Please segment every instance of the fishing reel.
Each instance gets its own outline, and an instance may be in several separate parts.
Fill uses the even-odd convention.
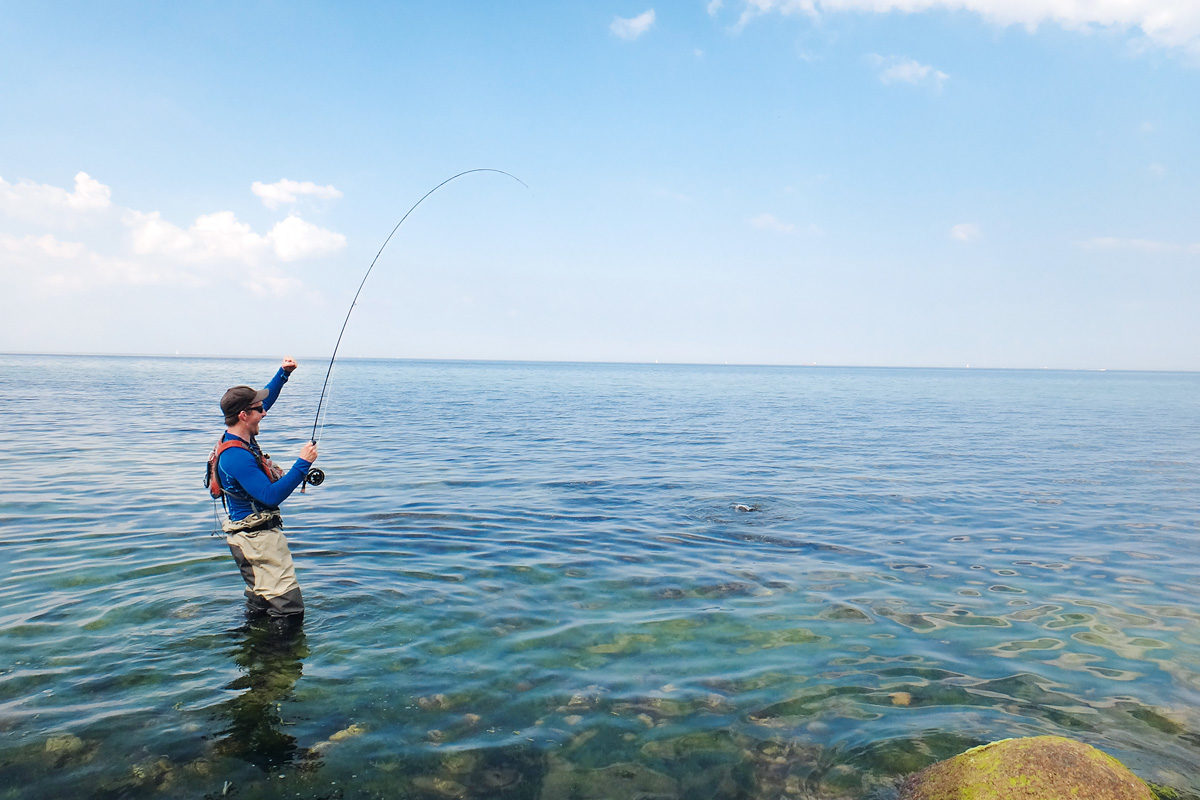
[[[321,485],[325,479],[325,475],[322,469],[316,468],[311,468],[307,473],[304,480],[304,483],[315,487]]]

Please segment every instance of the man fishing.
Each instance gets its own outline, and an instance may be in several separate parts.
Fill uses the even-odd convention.
[[[303,620],[304,607],[291,556],[283,531],[279,506],[304,480],[310,466],[317,458],[316,442],[305,443],[294,465],[285,473],[263,453],[256,440],[262,420],[275,401],[297,363],[288,356],[264,389],[256,390],[248,386],[235,386],[226,391],[220,402],[227,428],[210,459],[209,486],[214,497],[223,497],[229,518],[222,526],[228,545],[246,584],[247,616],[253,618],[268,615],[271,628],[285,633]]]

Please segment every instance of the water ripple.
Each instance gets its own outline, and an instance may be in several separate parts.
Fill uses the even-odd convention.
[[[286,641],[240,619],[241,584],[199,483],[204,459],[221,429],[214,402],[228,383],[263,381],[274,367],[263,361],[0,357],[0,393],[12,420],[2,435],[8,470],[0,517],[0,775],[11,797],[211,797],[235,789],[244,796],[476,798],[597,796],[880,798],[905,774],[985,740],[1043,733],[1067,734],[1112,752],[1145,777],[1200,797],[1200,628],[1194,510],[1200,500],[1200,378],[1176,375],[364,362],[338,363],[339,390],[321,441],[327,484],[287,501],[287,527],[309,610],[302,634]],[[276,456],[299,450],[320,385],[301,371],[267,420],[263,440]]]

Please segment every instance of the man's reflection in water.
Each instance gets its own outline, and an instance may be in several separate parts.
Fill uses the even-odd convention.
[[[267,771],[297,759],[306,759],[315,755],[297,745],[294,737],[285,732],[279,704],[289,696],[302,673],[303,661],[308,655],[305,634],[299,626],[286,631],[272,630],[264,620],[255,620],[229,632],[237,643],[232,656],[243,674],[224,688],[243,691],[219,708],[230,724],[221,733],[214,749],[219,755],[236,757]]]

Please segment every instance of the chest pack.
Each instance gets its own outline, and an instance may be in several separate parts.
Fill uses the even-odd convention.
[[[271,482],[276,482],[285,472],[272,462],[268,455],[248,446],[245,442],[239,439],[220,440],[210,453],[206,468],[205,483],[213,499],[223,498],[225,493],[220,481],[217,470],[217,465],[221,454],[230,448],[243,448],[253,455],[258,466],[266,475]]]

